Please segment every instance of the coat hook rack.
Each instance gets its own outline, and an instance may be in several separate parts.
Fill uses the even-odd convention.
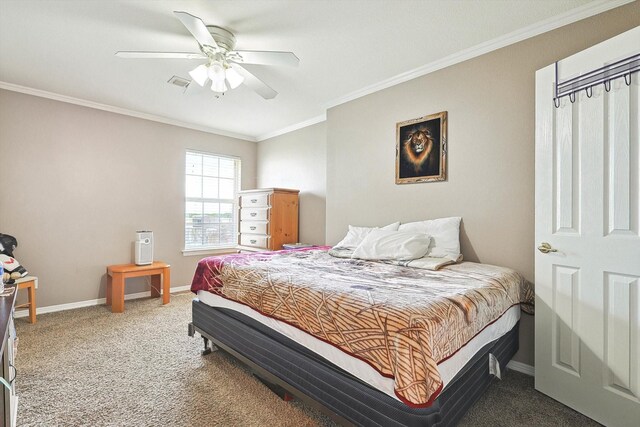
[[[585,88],[586,97],[591,98],[593,94],[593,88],[592,86],[590,87]]]
[[[560,107],[560,99],[568,95],[570,100],[573,104],[576,99],[576,93],[584,89],[589,99],[593,94],[593,87],[602,84],[608,93],[611,89],[611,81],[621,77],[623,77],[627,85],[630,86],[632,81],[632,74],[640,71],[640,53],[634,55],[599,68],[576,77],[571,78],[564,81],[559,81],[558,66],[558,62],[555,63],[555,85],[554,104],[556,108]]]

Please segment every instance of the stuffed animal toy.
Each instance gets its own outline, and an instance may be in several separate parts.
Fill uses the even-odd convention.
[[[10,235],[0,233],[0,254],[4,254],[10,257],[13,257],[13,252],[18,245],[16,238]]]
[[[3,265],[4,269],[3,282],[7,284],[13,284],[15,280],[29,275],[27,271],[13,256],[13,252],[18,245],[15,237],[0,233],[0,261]]]

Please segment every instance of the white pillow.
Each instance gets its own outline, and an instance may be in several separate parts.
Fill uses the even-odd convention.
[[[372,260],[399,260],[406,261],[421,258],[428,252],[431,239],[427,234],[417,232],[397,231],[380,229],[376,229],[369,232],[368,234],[352,254],[352,258]]]
[[[335,247],[356,248],[372,230],[379,229],[386,230],[390,230],[397,231],[401,223],[397,222],[388,225],[381,228],[375,227],[361,227],[349,225],[349,230],[347,234]]]
[[[460,251],[459,230],[461,217],[451,217],[408,223],[400,225],[399,231],[408,231],[424,233],[432,237],[430,250],[426,255],[430,257],[441,258],[445,257],[455,261],[460,260]]]

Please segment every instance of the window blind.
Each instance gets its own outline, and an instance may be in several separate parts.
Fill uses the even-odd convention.
[[[192,151],[187,151],[185,169],[185,249],[200,249],[234,247],[237,243],[237,211],[236,204],[237,196],[240,186],[240,159],[211,154]]]

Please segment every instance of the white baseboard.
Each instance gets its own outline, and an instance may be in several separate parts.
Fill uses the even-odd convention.
[[[36,315],[49,313],[84,307],[106,304],[106,298],[98,298],[100,299],[95,299],[69,303],[36,308]],[[142,298],[150,296],[150,291],[135,293],[125,294],[125,301],[135,299]],[[190,290],[190,285],[171,287],[171,293],[175,293]],[[29,312],[28,309],[22,309],[15,312],[14,318],[18,318],[27,317]]]
[[[535,374],[535,367],[527,364],[522,363],[517,361],[512,360],[507,364],[507,368],[512,370],[517,371],[530,376],[534,376]]]

